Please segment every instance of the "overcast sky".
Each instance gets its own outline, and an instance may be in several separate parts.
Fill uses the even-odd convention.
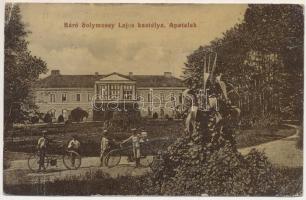
[[[223,32],[229,29],[236,23],[242,20],[247,5],[124,5],[71,4],[28,4],[20,5],[24,21],[31,33],[28,38],[32,54],[41,58],[46,61],[49,69],[60,69],[62,74],[93,74],[97,71],[101,74],[116,72],[126,74],[131,71],[135,74],[161,74],[165,71],[169,71],[177,76],[181,75],[186,57],[201,45],[205,45],[217,37],[221,37]],[[116,23],[135,23],[164,23],[167,27],[170,22],[177,23],[196,23],[197,28],[174,29],[169,28],[161,29],[125,29],[116,27],[112,30],[103,28],[91,29],[81,29],[82,22],[90,23]],[[79,23],[79,28],[64,28],[64,22]]]

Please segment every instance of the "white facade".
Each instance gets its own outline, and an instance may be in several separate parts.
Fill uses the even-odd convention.
[[[63,115],[64,119],[67,119],[72,109],[79,107],[88,112],[89,116],[86,120],[93,120],[93,104],[101,102],[105,103],[110,102],[133,102],[139,105],[141,116],[146,117],[152,117],[155,112],[158,116],[158,118],[170,117],[174,117],[174,110],[182,104],[182,93],[186,88],[181,86],[177,87],[145,87],[137,86],[137,80],[130,79],[129,77],[115,73],[95,81],[91,88],[75,87],[67,88],[69,87],[59,87],[55,88],[51,87],[36,87],[34,90],[35,101],[41,113],[45,113],[49,112],[55,120],[61,115]]]

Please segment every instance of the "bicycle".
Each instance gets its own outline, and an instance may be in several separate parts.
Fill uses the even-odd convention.
[[[63,156],[62,155],[62,160],[64,165],[67,169],[74,170],[78,169],[81,165],[81,157],[79,153],[75,151],[71,150],[65,150]],[[32,155],[28,158],[28,168],[33,172],[37,172],[39,171],[40,159],[40,152],[38,151]],[[49,166],[54,166],[58,167],[57,164],[57,162],[59,155],[54,155],[46,154],[44,158],[44,160],[43,167],[45,171]]]
[[[135,161],[135,158],[133,154],[133,146],[123,147],[120,146],[119,148],[115,149],[112,150],[107,153],[105,160],[105,165],[110,168],[117,166],[120,162],[123,154],[125,154],[123,153],[129,150],[130,154],[128,154],[128,161],[133,162]],[[149,143],[153,141],[153,140],[148,141],[150,140],[147,139],[147,140],[140,143],[140,150],[141,154],[140,159],[140,165],[143,167],[150,167],[156,158],[159,154],[159,152],[153,149]],[[156,140],[160,140],[163,138],[159,138]],[[170,138],[166,138],[167,140]]]

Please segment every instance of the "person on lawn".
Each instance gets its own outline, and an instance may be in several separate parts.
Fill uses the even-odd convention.
[[[132,141],[133,151],[134,156],[136,163],[136,167],[139,167],[140,165],[140,137],[137,133],[137,129],[136,128],[132,128],[134,129],[131,129],[132,133],[132,136],[131,136],[122,142],[121,141],[121,145],[129,141]]]
[[[42,167],[45,172],[46,169],[44,164],[45,162],[45,158],[48,142],[48,140],[46,136],[47,131],[45,130],[43,131],[42,132],[42,137],[41,137],[38,139],[37,148],[39,156],[39,170],[37,171],[41,171]]]
[[[103,131],[101,140],[101,144],[100,159],[100,167],[104,166],[105,162],[105,157],[109,150],[110,149],[109,140],[107,137],[108,135],[108,130],[106,129],[104,130]]]
[[[71,140],[69,141],[68,146],[68,151],[73,151],[78,153],[79,155],[80,151],[80,143],[77,139],[77,136],[75,135],[73,135]],[[71,154],[71,161],[73,168],[75,164],[75,162],[76,155],[75,154]]]

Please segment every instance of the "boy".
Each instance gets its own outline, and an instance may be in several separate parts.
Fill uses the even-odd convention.
[[[132,141],[133,151],[134,157],[136,161],[136,167],[139,167],[140,165],[140,137],[137,133],[137,129],[135,128],[133,129],[131,129],[133,135],[131,136],[127,139],[122,142],[121,145],[131,140]]]

